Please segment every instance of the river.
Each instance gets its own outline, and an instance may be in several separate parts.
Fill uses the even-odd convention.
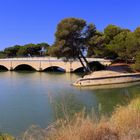
[[[9,133],[15,136],[19,135],[29,128],[33,124],[44,128],[53,122],[58,118],[62,118],[66,115],[71,116],[76,112],[78,112],[84,108],[88,114],[91,110],[95,112],[97,116],[104,115],[110,115],[116,105],[121,104],[125,105],[132,99],[137,97],[140,95],[139,90],[140,92],[140,85],[139,83],[132,85],[126,85],[126,87],[115,87],[111,88],[105,87],[102,89],[94,89],[93,87],[85,88],[78,88],[71,85],[73,81],[74,81],[80,76],[75,74],[61,73],[53,73],[41,72],[43,73],[35,72],[0,72],[0,128],[0,132],[4,132]]]

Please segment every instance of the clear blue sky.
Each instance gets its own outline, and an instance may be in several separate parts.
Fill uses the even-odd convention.
[[[61,19],[68,17],[74,17],[86,19],[88,23],[94,23],[99,31],[103,31],[104,27],[110,24],[114,24],[126,28],[133,30],[140,25],[140,0],[0,0],[0,50],[7,47],[17,44],[21,45],[29,43],[35,43],[46,42],[52,44],[54,40],[54,34],[56,30],[56,26]]]

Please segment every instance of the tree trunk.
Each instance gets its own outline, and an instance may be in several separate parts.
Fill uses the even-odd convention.
[[[81,56],[84,60],[85,61],[88,72],[92,72],[91,68],[89,64],[89,63],[85,57],[82,53],[80,49],[80,54]]]
[[[87,72],[88,70],[86,66],[85,66],[80,57],[79,55],[78,58],[83,67]]]

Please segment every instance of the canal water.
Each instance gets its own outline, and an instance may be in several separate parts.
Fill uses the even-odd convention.
[[[19,135],[29,128],[32,125],[37,125],[43,128],[47,127],[47,126],[53,122],[58,118],[62,118],[66,115],[71,117],[74,113],[85,109],[88,114],[91,110],[95,112],[97,116],[106,115],[110,115],[116,105],[121,104],[126,105],[129,101],[140,96],[140,83],[133,84],[123,85],[108,87],[104,86],[96,87],[81,88],[73,87],[72,84],[76,79],[80,77],[80,75],[64,73],[53,73],[41,72],[43,73],[35,72],[0,72],[0,132],[4,132],[9,133],[15,136]]]

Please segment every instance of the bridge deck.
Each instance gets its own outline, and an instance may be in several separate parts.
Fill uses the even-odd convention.
[[[64,60],[62,59],[58,59],[54,57],[27,57],[29,58],[25,57],[27,58],[10,58],[0,59],[0,66],[4,66],[5,67],[9,70],[13,70],[17,67],[21,65],[26,65],[30,66],[36,70],[39,71],[41,71],[47,68],[52,67],[58,67],[63,69],[67,72],[72,72],[76,70],[77,69],[82,67],[81,63],[77,60],[69,62],[62,61]],[[98,58],[87,58],[88,61],[91,62],[97,61],[104,65],[107,65],[111,64],[111,60],[104,59]]]

